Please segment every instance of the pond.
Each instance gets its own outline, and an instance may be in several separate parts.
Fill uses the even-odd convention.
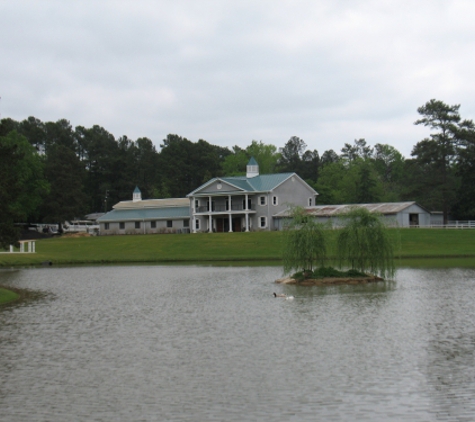
[[[51,268],[0,271],[0,284],[42,292],[37,298],[0,308],[1,379],[0,388],[0,421],[338,421],[454,421],[475,420],[475,270],[470,268],[434,269],[399,268],[395,281],[360,286],[302,287],[276,285],[272,282],[282,274],[279,267],[122,266]],[[273,297],[273,291],[295,295],[292,301]]]

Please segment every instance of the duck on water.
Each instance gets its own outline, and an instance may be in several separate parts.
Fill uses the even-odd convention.
[[[274,292],[274,294],[273,292],[274,297],[279,298],[284,298],[288,300],[290,300],[294,299],[294,296],[290,296],[283,294],[278,294]]]

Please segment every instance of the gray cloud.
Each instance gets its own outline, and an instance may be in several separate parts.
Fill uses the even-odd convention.
[[[475,3],[468,1],[421,0],[417,2],[403,1],[240,1],[83,1],[67,2],[46,0],[17,2],[0,2],[0,51],[3,64],[0,68],[1,116],[21,120],[32,115],[44,121],[66,118],[74,125],[90,126],[98,123],[116,136],[149,137],[158,145],[168,133],[176,133],[195,141],[201,138],[222,146],[248,145],[253,138],[281,147],[293,135],[301,136],[311,149],[339,151],[345,142],[365,137],[369,144],[389,143],[408,156],[413,145],[429,133],[413,124],[417,117],[416,109],[433,97],[451,104],[461,104],[462,117],[475,118],[474,81],[475,64],[473,60]]]

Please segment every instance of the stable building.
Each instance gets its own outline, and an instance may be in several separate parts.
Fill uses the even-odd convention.
[[[100,226],[100,235],[128,234],[180,233],[189,233],[189,223],[190,219],[189,208],[189,200],[184,198],[150,199],[142,200],[140,188],[136,187],[133,193],[133,199],[130,201],[122,201],[113,206],[112,210],[96,219]]]
[[[213,178],[196,189],[184,198],[160,199],[142,199],[140,189],[136,187],[131,201],[122,201],[113,206],[113,210],[97,218],[101,235],[126,234],[229,232],[269,231],[279,229],[274,216],[292,206],[314,206],[317,192],[295,173],[260,174],[258,163],[252,157],[247,165],[246,176],[226,177]]]
[[[386,225],[390,227],[430,227],[431,223],[431,213],[427,210],[413,201],[408,202],[379,203],[365,204],[320,205],[310,207],[304,207],[306,212],[314,217],[316,222],[325,224],[326,223],[330,224],[334,227],[341,226],[341,215],[356,207],[365,208],[371,212],[380,214]],[[291,217],[291,210],[287,209],[279,213],[274,216],[278,229],[282,230],[288,222]]]

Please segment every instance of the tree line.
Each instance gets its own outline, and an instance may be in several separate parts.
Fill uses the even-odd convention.
[[[339,152],[329,149],[320,154],[317,150],[309,150],[304,140],[296,136],[291,137],[281,148],[254,139],[245,149],[238,146],[230,148],[213,145],[202,139],[194,142],[175,134],[168,135],[157,149],[149,138],[144,137],[133,140],[125,136],[116,138],[103,127],[96,125],[90,128],[80,126],[72,127],[68,120],[62,119],[55,122],[44,122],[32,116],[20,122],[6,117],[0,121],[0,232],[14,233],[5,229],[15,222],[33,222],[58,223],[93,212],[103,212],[119,201],[130,198],[135,186],[139,186],[144,198],[182,197],[213,177],[243,175],[249,158],[253,155],[259,164],[261,174],[279,172],[296,172],[319,193],[317,204],[328,204],[383,202],[414,200],[430,210],[442,211],[446,222],[449,214],[457,219],[475,219],[475,127],[472,120],[463,120],[459,114],[460,105],[448,105],[438,100],[431,100],[416,110],[421,117],[414,123],[428,127],[428,137],[414,145],[410,158],[406,158],[393,146],[382,143],[371,145],[363,138],[343,145]]]

